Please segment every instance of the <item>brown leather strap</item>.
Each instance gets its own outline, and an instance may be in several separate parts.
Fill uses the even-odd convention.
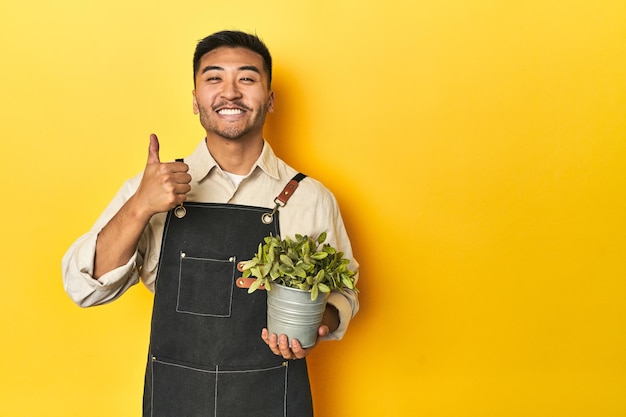
[[[306,174],[299,173],[291,179],[287,184],[283,190],[276,198],[275,202],[277,203],[276,199],[284,206],[287,202],[289,198],[293,195],[298,186],[300,181],[306,177]]]
[[[252,277],[246,278],[240,277],[236,279],[236,284],[238,288],[242,288],[247,289],[256,281],[256,278],[250,278]],[[264,285],[262,285],[257,288],[260,290],[265,290],[265,289]]]
[[[248,289],[256,279],[257,278],[249,277],[248,278],[238,277],[236,280],[236,285],[239,289],[240,288]],[[246,261],[242,261],[237,263],[237,269],[239,272],[243,272],[243,268],[242,268],[245,262]],[[264,290],[265,289],[264,285],[260,285],[258,289]]]
[[[270,224],[273,220],[274,215],[280,207],[284,207],[289,199],[297,188],[299,183],[302,179],[306,178],[306,174],[298,173],[289,181],[283,190],[274,200],[275,205],[271,212],[262,215],[262,222],[266,224]]]

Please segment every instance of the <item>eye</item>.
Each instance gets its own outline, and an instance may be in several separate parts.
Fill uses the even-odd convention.
[[[210,83],[214,83],[218,82],[222,80],[222,75],[215,71],[211,71],[204,74],[204,81]]]
[[[240,80],[243,82],[248,83],[252,83],[256,81],[252,78],[248,77],[242,77]]]

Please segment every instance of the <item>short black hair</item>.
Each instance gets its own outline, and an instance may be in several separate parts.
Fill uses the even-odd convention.
[[[239,31],[220,31],[206,37],[198,42],[195,51],[193,59],[193,66],[194,86],[197,73],[199,69],[201,59],[207,53],[220,47],[224,47],[235,48],[240,47],[248,49],[260,55],[263,59],[264,68],[268,77],[268,87],[271,86],[272,76],[272,58],[268,49],[264,43],[258,36]]]

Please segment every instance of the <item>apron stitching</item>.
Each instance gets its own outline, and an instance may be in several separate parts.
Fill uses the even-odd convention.
[[[237,210],[257,212],[262,212],[270,208],[264,207],[256,207],[250,208],[246,206],[234,204],[229,204],[223,205],[217,204],[213,204],[213,207],[222,209],[231,210]],[[203,204],[185,203],[186,206],[203,207]]]
[[[216,365],[216,370],[210,370],[193,367],[193,366],[178,364],[155,358],[153,358],[152,363],[159,363],[166,366],[171,366],[203,373],[217,373],[218,371],[222,374],[252,373],[270,371],[282,368],[286,368],[286,372],[289,365],[290,364],[286,361],[279,365],[271,366],[263,368],[252,369],[220,371],[219,369],[219,365]]]
[[[150,362],[151,375],[151,390],[155,391],[154,390],[155,383],[154,378],[154,358],[155,360],[154,356]],[[154,399],[155,397],[152,392],[151,396],[150,401],[151,399],[151,404],[150,413],[151,417],[154,415]]]
[[[215,376],[215,389],[214,408],[214,416],[217,417],[218,401],[218,383],[219,367],[220,366],[216,365]]]
[[[288,376],[289,362],[287,361],[284,366],[285,366],[285,375],[284,380],[285,378],[284,385],[284,393],[283,412],[283,417],[287,417],[287,404],[288,384]]]
[[[230,289],[230,294],[228,314],[220,314],[200,313],[179,309],[182,279],[182,261],[179,261],[178,282],[178,290],[176,308],[176,312],[183,314],[187,314],[206,317],[218,317],[223,318],[232,316],[232,309],[234,292],[234,288],[236,264],[236,256],[232,256],[227,260],[222,260],[218,259],[187,256],[185,252],[181,251],[180,254],[180,259],[189,259],[196,260],[228,263],[232,263],[232,271],[231,273],[232,281]]]

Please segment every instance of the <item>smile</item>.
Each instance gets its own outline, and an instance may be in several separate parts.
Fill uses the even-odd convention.
[[[217,111],[218,114],[225,115],[235,115],[242,114],[244,111],[240,109],[225,108]]]

